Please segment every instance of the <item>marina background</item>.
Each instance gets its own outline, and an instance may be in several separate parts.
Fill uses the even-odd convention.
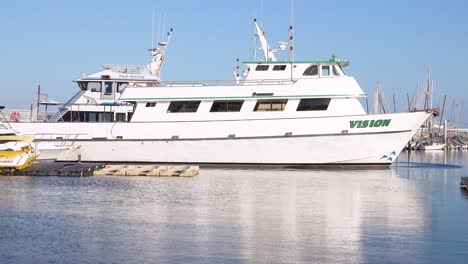
[[[161,19],[161,32],[165,32],[170,26],[175,28],[174,38],[168,52],[167,63],[162,73],[162,80],[181,80],[232,79],[232,71],[236,59],[251,59],[253,51],[252,17],[259,18],[273,46],[277,41],[286,40],[291,11],[290,2],[278,1],[264,1],[260,8],[260,2],[243,0],[230,3],[214,1],[82,1],[75,3],[56,1],[29,1],[4,3],[0,12],[0,32],[4,39],[0,44],[0,54],[2,58],[0,82],[3,86],[2,91],[12,90],[2,94],[2,104],[6,104],[8,108],[28,108],[35,100],[35,93],[38,82],[51,99],[63,102],[77,89],[71,81],[80,77],[82,73],[95,72],[101,63],[118,63],[139,64],[147,62],[148,58],[144,52],[151,46],[151,31],[152,9],[155,8],[156,26]],[[413,93],[418,79],[422,84],[427,77],[427,68],[431,65],[434,84],[434,107],[441,107],[443,96],[447,94],[447,103],[467,98],[468,68],[464,60],[468,57],[468,19],[466,15],[467,3],[461,0],[437,1],[398,1],[386,2],[364,1],[338,1],[328,2],[295,0],[294,5],[295,59],[328,59],[333,53],[352,62],[347,70],[350,75],[355,76],[369,96],[379,80],[389,99],[392,94],[396,95],[397,110],[404,111],[406,107],[406,93]],[[468,127],[468,107],[464,106],[459,127]]]
[[[468,256],[468,231],[465,227],[468,216],[468,192],[459,188],[460,177],[468,174],[467,165],[468,151],[403,152],[390,170],[274,170],[204,169],[199,176],[190,178],[176,177],[119,177],[111,176],[76,178],[62,177],[0,177],[0,263],[61,263],[65,262],[90,263],[464,263]]]

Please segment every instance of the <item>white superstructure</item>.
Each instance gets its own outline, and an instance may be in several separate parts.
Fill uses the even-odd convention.
[[[353,77],[347,75],[342,69],[349,64],[334,58],[327,61],[277,61],[275,52],[285,50],[288,44],[281,42],[279,49],[271,49],[266,40],[265,35],[255,22],[256,35],[259,39],[264,61],[244,61],[244,72],[235,72],[235,80],[231,82],[216,81],[208,82],[190,81],[180,82],[146,81],[144,86],[135,81],[119,91],[119,81],[116,77],[108,78],[116,82],[108,89],[114,91],[113,96],[106,97],[107,71],[117,72],[110,68],[96,75],[78,80],[83,94],[93,93],[92,82],[100,83],[99,98],[111,101],[114,106],[125,110],[125,115],[116,116],[122,112],[113,110],[111,118],[96,119],[93,113],[83,113],[82,109],[74,109],[75,114],[84,118],[64,118],[73,106],[58,119],[65,122],[22,123],[18,122],[10,123],[13,128],[23,134],[35,135],[37,142],[58,142],[77,146],[66,159],[90,161],[148,162],[214,164],[306,165],[348,165],[389,166],[423,122],[431,115],[433,111],[371,115],[366,114],[359,100],[366,96]],[[126,74],[119,69],[120,74]]]

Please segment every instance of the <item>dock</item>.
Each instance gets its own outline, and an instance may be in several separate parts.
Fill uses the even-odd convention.
[[[171,177],[191,177],[199,174],[199,166],[195,166],[179,165],[175,166],[165,165],[113,165],[106,165],[104,168],[94,171],[94,176],[148,176]]]
[[[468,191],[468,177],[462,177],[461,180],[460,187],[466,189],[464,190]]]
[[[199,166],[187,165],[172,165],[150,164],[115,164],[93,163],[69,162],[41,162],[34,163],[30,168],[19,171],[6,171],[0,174],[0,176],[47,176],[70,177],[110,176],[145,176],[168,177],[192,177],[199,174]]]

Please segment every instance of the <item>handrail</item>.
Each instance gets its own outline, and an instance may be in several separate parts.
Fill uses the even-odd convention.
[[[253,85],[266,85],[264,84],[277,85],[292,84],[298,81],[300,79],[254,79],[252,80],[238,80],[240,81],[234,80],[198,80],[176,81],[161,81],[159,86],[172,87],[190,87],[211,86],[221,86],[219,85],[228,86]]]

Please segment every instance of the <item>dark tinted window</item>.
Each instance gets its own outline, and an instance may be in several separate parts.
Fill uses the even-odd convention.
[[[175,102],[171,102],[167,111],[168,112],[172,113],[185,112],[196,112],[201,102],[202,101],[173,101]]]
[[[156,106],[156,102],[147,102],[146,105],[146,107],[155,107]]]
[[[273,71],[284,71],[286,69],[286,65],[276,65],[273,67]]]
[[[210,112],[240,112],[242,106],[244,101],[214,101],[212,106]]]
[[[288,100],[286,99],[274,99],[272,100],[258,100],[256,105],[254,109],[254,111],[283,111],[286,105]]]
[[[125,117],[125,113],[116,113],[116,116],[115,121],[120,122],[125,122],[126,118]]]
[[[313,65],[311,66],[304,71],[303,75],[306,76],[313,76],[318,75],[318,65]]]
[[[113,113],[109,112],[98,112],[76,111],[68,111],[67,113],[63,115],[60,121],[67,122],[112,122],[114,121],[114,117]]]
[[[269,65],[257,65],[255,70],[258,71],[267,71],[269,69]]]
[[[328,107],[331,99],[329,98],[320,98],[318,99],[301,99],[301,100],[297,108],[297,111],[312,111],[323,110],[327,110]]]

